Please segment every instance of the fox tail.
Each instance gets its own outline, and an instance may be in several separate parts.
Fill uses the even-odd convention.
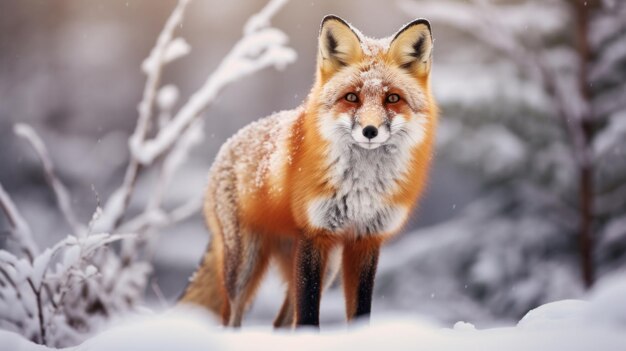
[[[219,257],[216,248],[219,244],[212,239],[199,267],[192,277],[181,297],[179,299],[179,303],[201,305],[207,308],[219,316],[223,315],[224,301],[224,294],[221,282],[223,278],[221,274],[222,271]]]

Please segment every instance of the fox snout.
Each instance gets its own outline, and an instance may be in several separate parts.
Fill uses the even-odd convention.
[[[378,134],[378,129],[372,125],[369,125],[362,129],[362,133],[366,138],[371,140],[371,139],[375,138]]]
[[[351,133],[352,137],[357,144],[362,147],[368,149],[374,149],[382,145],[389,140],[390,134],[388,125],[384,123],[378,126],[370,124],[363,126],[357,123],[356,123]]]
[[[388,140],[390,136],[389,127],[385,117],[381,118],[380,116],[383,112],[377,111],[377,113],[364,114],[356,118],[352,131],[352,137],[358,145],[367,149],[374,149],[380,146]]]

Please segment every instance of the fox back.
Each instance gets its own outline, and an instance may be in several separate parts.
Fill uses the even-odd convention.
[[[379,40],[368,38],[336,16],[326,16],[323,21],[319,37],[316,78],[312,90],[300,108],[272,115],[243,128],[222,147],[211,170],[204,212],[213,237],[201,266],[183,296],[182,301],[200,304],[222,314],[224,324],[238,326],[270,259],[275,259],[289,287],[275,325],[319,324],[319,298],[324,286],[332,282],[333,276],[342,265],[348,319],[369,314],[375,273],[380,245],[402,229],[422,193],[430,167],[437,116],[437,108],[430,90],[432,43],[430,24],[422,19],[411,22],[391,37]]]

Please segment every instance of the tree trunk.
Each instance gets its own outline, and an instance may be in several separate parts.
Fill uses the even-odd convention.
[[[579,230],[579,238],[582,278],[584,283],[587,288],[591,287],[595,278],[593,258],[594,239],[592,230],[593,220],[594,183],[593,178],[594,171],[591,150],[591,143],[593,139],[593,118],[591,108],[591,96],[588,78],[588,67],[590,60],[590,51],[588,37],[590,8],[596,1],[577,0],[575,6],[577,29],[577,37],[579,61],[579,86],[581,97],[585,103],[586,108],[581,114],[579,119],[583,136],[581,153],[579,160],[579,213],[580,217]]]

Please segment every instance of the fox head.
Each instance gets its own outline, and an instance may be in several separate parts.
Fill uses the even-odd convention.
[[[406,25],[391,37],[377,40],[365,37],[357,30],[338,17],[330,15],[323,19],[320,32],[316,80],[310,99],[316,112],[322,137],[331,142],[372,150],[385,145],[399,147],[406,145],[414,146],[422,141],[427,129],[432,125],[429,120],[435,107],[430,93],[429,80],[433,43],[429,21],[418,19]]]

